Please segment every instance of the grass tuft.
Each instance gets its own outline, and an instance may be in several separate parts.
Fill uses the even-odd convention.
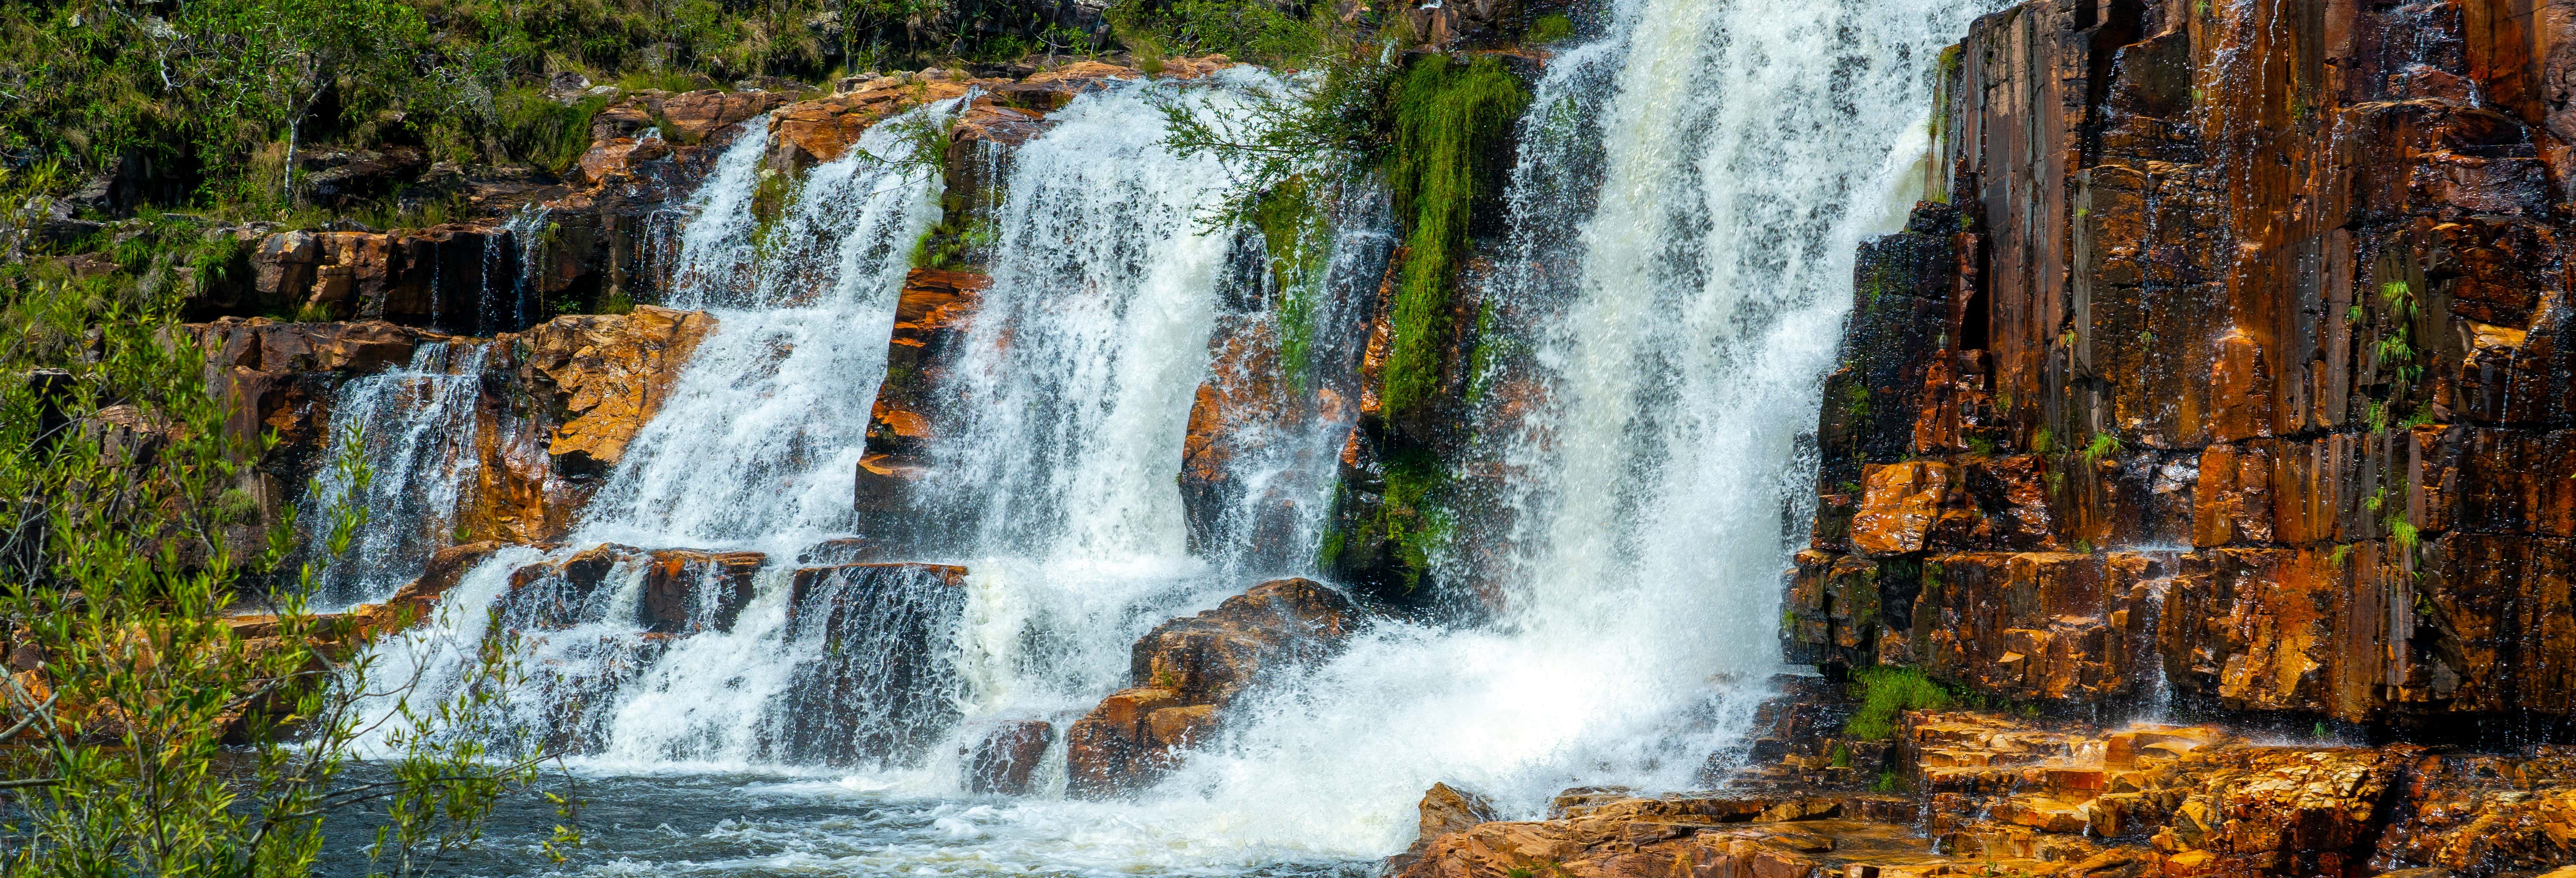
[[[1855,693],[1862,701],[1862,705],[1845,724],[1844,734],[1857,740],[1880,741],[1893,739],[1897,731],[1897,720],[1903,711],[1947,708],[1953,700],[1949,691],[1917,669],[1908,667],[1872,667],[1855,672],[1853,676]]]

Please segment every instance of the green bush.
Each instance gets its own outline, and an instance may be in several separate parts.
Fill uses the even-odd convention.
[[[1948,690],[1923,675],[1921,671],[1910,667],[1872,667],[1855,672],[1853,676],[1854,693],[1863,703],[1845,724],[1844,734],[1858,740],[1880,741],[1892,739],[1897,731],[1897,720],[1903,711],[1947,708],[1953,701]]]

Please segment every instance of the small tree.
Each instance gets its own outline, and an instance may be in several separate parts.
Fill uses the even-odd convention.
[[[227,429],[225,401],[207,385],[207,355],[176,317],[175,295],[147,293],[119,274],[78,280],[56,272],[25,276],[21,265],[0,289],[0,516],[0,612],[13,672],[0,679],[0,756],[9,769],[0,784],[0,874],[303,876],[321,852],[323,816],[350,808],[380,807],[388,821],[372,852],[400,873],[413,872],[417,852],[468,842],[501,794],[535,781],[540,760],[486,761],[473,720],[476,704],[515,682],[500,643],[484,647],[476,681],[451,703],[413,706],[404,698],[414,680],[380,678],[352,619],[311,614],[303,604],[316,570],[279,571],[299,543],[290,515],[243,559],[223,533],[254,510],[231,484],[276,437],[243,437]],[[408,730],[383,738],[394,749],[391,781],[350,786],[340,770],[372,733],[363,703],[389,703]],[[275,610],[275,630],[245,637],[227,623],[227,608],[245,600]],[[365,510],[332,510],[320,564],[343,553]],[[346,479],[367,477],[353,437],[332,462]]]

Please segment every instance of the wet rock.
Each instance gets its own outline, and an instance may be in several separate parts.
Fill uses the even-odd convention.
[[[697,550],[661,550],[650,553],[650,564],[645,570],[639,620],[651,633],[690,634],[709,630],[730,632],[741,610],[753,597],[758,573],[767,562],[767,555],[757,552],[713,552]]]
[[[789,682],[790,720],[775,745],[781,759],[804,763],[895,766],[915,764],[959,716],[953,694],[958,683],[949,656],[952,636],[965,609],[965,567],[928,564],[850,564],[797,570],[792,574],[788,632],[798,654],[816,657],[798,665]]]
[[[964,760],[965,790],[972,794],[1026,795],[1030,792],[1032,775],[1056,737],[1052,724],[1043,721],[1022,720],[1002,722],[959,754]]]
[[[1388,859],[1384,870],[1389,874],[1401,873],[1418,861],[1433,843],[1442,837],[1501,819],[1489,800],[1482,795],[1459,790],[1444,783],[1435,783],[1425,794],[1419,805],[1419,827],[1417,837],[1407,850]]]
[[[1179,485],[1193,553],[1209,553],[1223,547],[1261,563],[1289,565],[1291,555],[1309,550],[1298,541],[1301,507],[1330,488],[1282,477],[1264,480],[1260,497],[1249,496],[1254,487],[1237,481],[1238,464],[1281,459],[1300,450],[1294,445],[1319,423],[1346,419],[1340,396],[1328,388],[1295,388],[1283,371],[1276,326],[1267,316],[1231,315],[1221,318],[1210,342],[1210,377],[1198,387],[1184,437]],[[1317,471],[1315,466],[1283,466],[1277,470],[1289,473]]]
[[[982,292],[991,279],[976,272],[927,269],[910,270],[898,301],[887,357],[887,375],[873,404],[864,455],[856,470],[855,506],[864,518],[878,518],[906,511],[907,490],[918,473],[943,407],[948,371],[961,351]]]
[[[494,254],[515,255],[516,244],[506,230],[470,225],[448,225],[407,232],[295,231],[271,235],[261,241],[252,258],[255,305],[278,307],[325,319],[367,318],[452,331],[509,331],[523,327],[531,308],[518,297],[514,283],[517,260]]]
[[[507,544],[495,541],[483,541],[439,549],[431,555],[419,577],[401,587],[383,603],[389,628],[397,629],[429,619],[440,600],[470,572]]]
[[[1819,503],[1811,544],[1787,577],[1783,645],[1791,659],[1845,667],[1904,665],[1985,694],[2121,708],[2155,678],[2188,708],[2332,718],[2424,735],[2461,718],[2568,714],[2558,664],[2574,652],[2551,614],[2566,601],[2560,541],[2576,502],[2571,415],[2563,196],[2548,189],[2576,158],[2556,142],[2569,120],[2535,98],[2544,67],[2516,60],[2566,41],[2556,19],[2497,32],[2476,3],[2326,10],[2300,20],[2277,8],[2100,7],[2040,0],[1978,19],[1944,71],[1933,184],[1947,202],[1918,204],[1904,232],[1865,243],[1855,266],[1854,306],[1819,421]],[[2063,823],[2066,810],[2037,800],[1990,828],[2003,839],[2014,821]],[[2170,867],[2189,874],[2244,866],[2214,854]],[[2289,72],[2311,62],[2337,70],[2332,83]],[[2303,95],[2287,105],[2251,97],[2265,87]]]
[[[1073,793],[1097,798],[1147,787],[1175,762],[1176,752],[1208,739],[1221,719],[1220,709],[1269,674],[1316,661],[1334,652],[1359,621],[1357,607],[1341,594],[1308,579],[1283,579],[1262,583],[1206,612],[1164,623],[1136,642],[1130,674],[1132,687],[1111,695],[1068,730],[1068,763]]]
[[[563,415],[546,450],[568,471],[602,471],[615,464],[628,444],[659,408],[689,355],[715,324],[706,313],[639,306],[627,315],[582,315],[558,317],[519,336],[526,349],[519,362],[552,391]]]
[[[872,543],[861,537],[846,537],[822,541],[802,550],[796,558],[800,566],[832,566],[870,561]]]
[[[610,596],[602,592],[613,573],[644,561],[648,555],[640,547],[605,543],[557,559],[524,566],[510,573],[507,590],[499,601],[503,623],[522,629],[560,629],[604,621],[610,611]]]

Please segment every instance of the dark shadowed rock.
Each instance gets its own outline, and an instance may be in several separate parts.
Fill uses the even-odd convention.
[[[961,749],[966,791],[979,794],[1024,795],[1028,793],[1032,774],[1055,739],[1054,727],[1045,721],[1023,720],[1001,722],[969,748]]]

